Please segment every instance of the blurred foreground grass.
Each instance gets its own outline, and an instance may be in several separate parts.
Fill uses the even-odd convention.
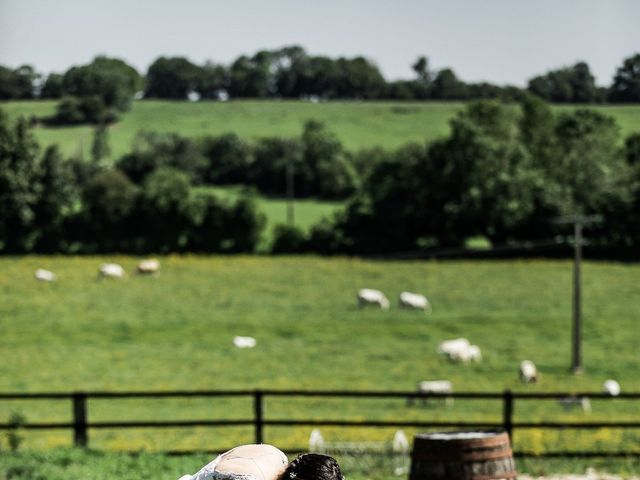
[[[197,454],[181,456],[170,456],[141,452],[134,454],[128,454],[70,449],[59,449],[47,452],[35,452],[5,453],[0,456],[0,480],[111,480],[115,478],[119,480],[174,480],[185,474],[193,474],[213,458],[213,454]],[[614,473],[626,478],[640,471],[640,460],[632,458],[614,460],[610,459],[537,459],[516,459],[517,473],[539,476],[555,473],[570,473],[583,474],[591,467],[600,472]],[[394,474],[394,461],[388,457],[366,456],[345,458],[337,456],[342,470],[348,480],[395,480],[408,478],[406,473],[398,475]],[[288,455],[291,460],[296,455]]]

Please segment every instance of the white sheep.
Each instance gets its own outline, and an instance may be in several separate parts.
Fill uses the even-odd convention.
[[[532,361],[528,360],[524,360],[520,363],[519,370],[519,376],[521,381],[525,383],[533,383],[537,382],[538,378],[538,373],[537,369],[535,365]]]
[[[247,336],[235,336],[233,340],[234,345],[238,348],[251,348],[255,347],[257,343],[255,338]]]
[[[106,278],[122,278],[126,275],[123,267],[118,264],[112,263],[105,263],[100,266],[99,271],[99,276]]]
[[[475,345],[470,345],[467,349],[457,352],[457,354],[450,356],[451,360],[458,361],[467,364],[471,362],[480,362],[482,359],[482,354],[479,346]]]
[[[143,274],[155,274],[159,272],[160,268],[160,262],[156,259],[149,259],[147,260],[143,260],[138,263],[137,269],[138,273]]]
[[[449,355],[453,352],[468,349],[471,343],[465,338],[458,338],[451,340],[443,341],[438,348],[438,352],[442,354]]]
[[[53,282],[57,280],[57,276],[52,272],[44,269],[37,269],[34,276],[37,280],[45,282]]]
[[[357,297],[358,303],[360,307],[369,306],[376,306],[384,310],[388,310],[390,305],[389,301],[385,295],[380,291],[372,289],[364,288],[358,291]]]
[[[603,392],[604,392],[612,396],[617,396],[619,395],[621,390],[620,385],[617,381],[612,379],[607,379],[603,384]]]
[[[422,404],[425,405],[427,400],[427,396],[432,393],[443,394],[452,393],[452,382],[448,380],[433,380],[429,381],[422,381],[417,384],[417,393],[423,395],[422,400]],[[453,399],[448,396],[444,397],[446,406],[450,406],[453,402]],[[408,405],[412,404],[417,398],[410,397],[407,402]]]
[[[452,361],[467,364],[471,362],[471,361],[478,362],[482,360],[482,354],[479,346],[470,344],[466,338],[458,338],[460,339],[449,340],[441,343],[438,349],[438,352],[446,355]]]
[[[402,292],[399,297],[399,307],[404,308],[422,310],[427,313],[431,313],[432,309],[430,304],[427,299],[424,295],[415,293],[407,292]]]

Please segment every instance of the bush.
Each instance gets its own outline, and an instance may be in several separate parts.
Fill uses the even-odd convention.
[[[108,108],[99,96],[75,97],[69,96],[65,97],[57,104],[55,116],[48,120],[51,124],[69,125],[87,123],[92,123],[96,124],[103,123],[109,123],[115,121],[117,118],[113,110]]]
[[[278,224],[275,228],[273,242],[271,248],[271,252],[276,254],[293,253],[301,253],[307,250],[307,240],[303,231],[298,227],[291,225]]]
[[[208,182],[215,184],[225,184],[248,183],[248,174],[252,161],[252,156],[251,147],[234,133],[230,133],[214,137],[207,137],[202,140],[201,146],[203,155],[207,158],[208,163],[204,177]]]

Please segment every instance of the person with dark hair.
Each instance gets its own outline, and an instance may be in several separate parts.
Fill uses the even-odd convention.
[[[300,455],[290,462],[282,476],[282,480],[344,480],[344,477],[336,460],[330,456],[312,453]]]

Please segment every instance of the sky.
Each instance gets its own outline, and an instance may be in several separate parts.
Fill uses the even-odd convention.
[[[158,56],[184,56],[199,64],[209,61],[228,64],[240,55],[295,44],[302,46],[311,54],[334,57],[363,55],[375,62],[388,80],[413,78],[411,65],[420,54],[428,57],[431,70],[451,67],[462,80],[469,82],[485,81],[523,86],[534,76],[581,61],[587,61],[599,85],[608,85],[624,59],[640,51],[640,0],[322,0],[179,0],[0,0],[0,64],[14,68],[29,63],[42,73],[63,72],[71,66],[88,63],[97,53],[123,58],[143,73]]]

